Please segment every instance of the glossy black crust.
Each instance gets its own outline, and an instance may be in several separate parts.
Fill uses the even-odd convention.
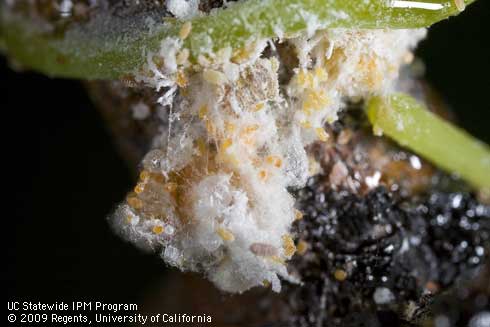
[[[336,192],[324,190],[325,184],[320,177],[310,179],[308,186],[297,192],[298,208],[304,212],[304,217],[295,227],[299,239],[306,241],[311,248],[304,256],[297,256],[293,265],[304,282],[302,287],[289,287],[289,302],[295,313],[291,323],[295,326],[406,326],[427,319],[425,307],[431,303],[433,297],[426,292],[438,293],[453,285],[459,278],[472,276],[490,251],[490,207],[479,204],[471,194],[434,191],[427,196],[410,200],[397,199],[383,187],[372,190],[365,197],[347,192]],[[391,293],[393,300],[383,305],[373,299],[376,289],[384,290],[384,294]],[[335,271],[347,273],[345,281],[339,281],[335,276]],[[458,325],[464,321],[457,321]]]

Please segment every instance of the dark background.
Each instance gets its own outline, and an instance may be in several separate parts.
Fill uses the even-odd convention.
[[[105,218],[122,198],[132,184],[128,167],[116,151],[101,118],[79,83],[75,81],[52,79],[33,73],[17,74],[8,68],[3,57],[0,61],[0,101],[3,141],[1,160],[3,164],[3,195],[1,201],[2,238],[4,255],[2,280],[8,300],[66,301],[87,299],[121,303],[142,301],[145,295],[161,278],[166,268],[157,257],[140,253],[132,246],[121,241],[110,230]],[[490,144],[490,0],[480,0],[461,15],[431,27],[428,39],[422,43],[418,52],[427,65],[427,78],[456,112],[462,126],[479,138]]]

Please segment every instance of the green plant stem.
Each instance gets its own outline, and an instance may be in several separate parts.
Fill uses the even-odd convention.
[[[410,96],[403,94],[395,94],[387,97],[374,97],[369,100],[367,106],[368,117],[373,126],[375,132],[381,132],[392,138],[402,146],[407,147],[448,172],[457,174],[476,188],[490,191],[490,150],[489,146],[479,141],[464,131],[437,116],[432,113]]]
[[[393,7],[393,1],[378,0],[249,0],[234,4],[228,8],[218,10],[213,14],[192,19],[192,33],[183,44],[190,50],[191,60],[195,60],[199,55],[225,48],[239,49],[251,41],[284,35],[291,36],[304,32],[309,28],[415,28],[429,26],[458,12],[453,0],[422,0],[418,1],[440,6],[437,10],[429,9]],[[145,52],[157,50],[162,39],[169,37],[178,37],[183,22],[169,21],[150,32],[144,28],[129,35],[122,35],[118,33],[103,33],[94,28],[72,28],[59,37],[43,32],[41,28],[4,8],[0,9],[0,37],[5,45],[7,54],[20,63],[28,67],[52,76],[92,79],[113,79],[132,72],[144,63]],[[475,0],[465,0],[466,5],[471,3]],[[132,18],[126,18],[130,25]],[[397,1],[405,3],[409,1]]]

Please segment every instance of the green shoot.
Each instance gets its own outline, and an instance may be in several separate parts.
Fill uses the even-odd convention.
[[[426,0],[422,1],[356,0],[249,0],[234,4],[228,8],[218,10],[213,14],[192,19],[192,32],[183,44],[190,50],[190,58],[195,61],[198,56],[228,47],[239,49],[256,40],[281,36],[293,36],[311,29],[340,28],[411,28],[426,27],[459,12],[456,0]],[[177,38],[184,22],[173,20],[169,20],[151,31],[141,28],[130,35],[122,35],[116,31],[107,35],[94,28],[71,28],[60,37],[47,33],[43,33],[41,28],[4,8],[0,9],[0,39],[5,46],[7,54],[17,62],[51,76],[90,79],[114,79],[133,72],[142,66],[146,57],[145,52],[157,50],[162,39],[169,37]],[[470,4],[475,0],[465,0],[464,4]]]
[[[410,96],[403,94],[396,94],[386,97],[372,97],[367,105],[368,117],[376,134],[384,133],[403,146],[419,154],[442,169],[459,176],[475,187],[486,191],[490,190],[490,150],[489,146],[477,140],[462,130],[437,116],[432,113]]]

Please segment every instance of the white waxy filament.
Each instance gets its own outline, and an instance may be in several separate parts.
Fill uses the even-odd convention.
[[[396,8],[415,8],[420,9],[435,10],[439,10],[444,8],[444,4],[434,3],[421,2],[413,1],[409,1],[395,0],[391,2],[390,1],[390,6]]]

